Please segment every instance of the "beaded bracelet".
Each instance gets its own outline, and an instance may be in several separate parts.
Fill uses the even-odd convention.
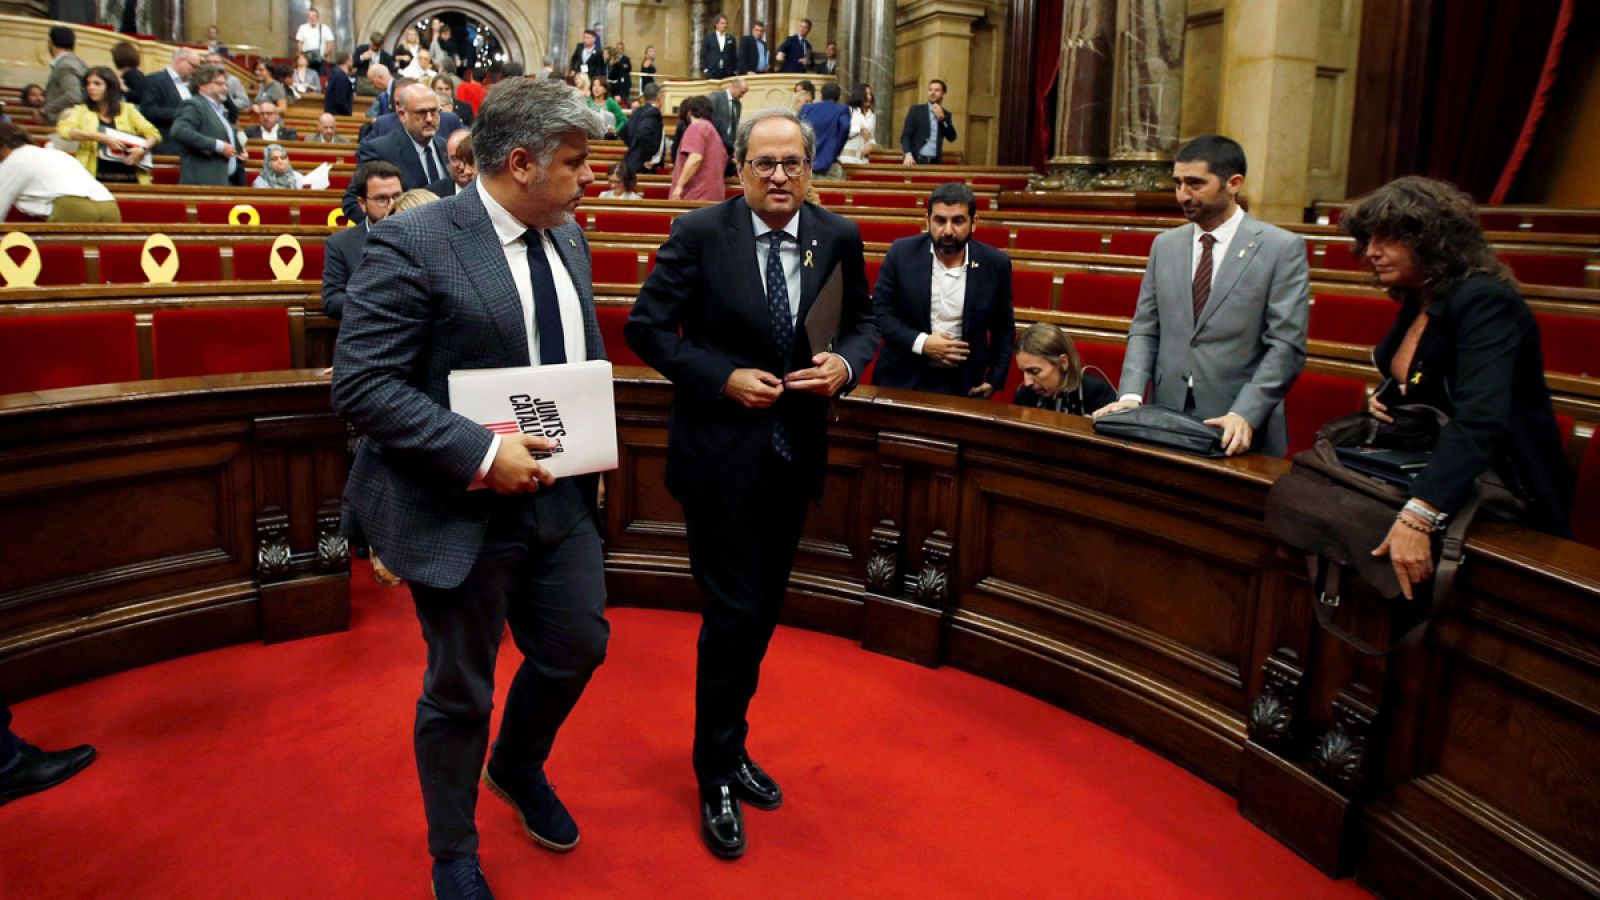
[[[1433,529],[1423,525],[1417,524],[1411,521],[1403,514],[1397,516],[1397,522],[1412,530],[1425,534],[1431,534]]]

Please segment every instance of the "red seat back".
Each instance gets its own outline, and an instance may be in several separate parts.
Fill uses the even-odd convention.
[[[599,211],[594,214],[595,232],[625,234],[646,234],[666,236],[670,231],[672,216],[668,214],[646,213],[615,211]]]
[[[1015,355],[1013,354],[1003,385],[998,386],[989,399],[996,402],[1009,403],[1013,400],[1017,390],[1022,384],[1022,373],[1016,362]]]
[[[1326,375],[1310,372],[1302,372],[1288,393],[1285,404],[1289,441],[1289,456],[1311,447],[1318,431],[1326,422],[1343,415],[1361,411],[1365,397],[1365,382],[1359,379]]]
[[[233,245],[233,276],[236,281],[273,281],[276,277],[272,270],[270,259],[272,248],[271,243],[249,243]],[[321,281],[325,256],[323,244],[310,242],[301,244],[303,262],[299,280]]]
[[[1043,310],[1049,310],[1052,306],[1053,276],[1050,271],[1018,268],[1014,268],[1012,275],[1013,307]]]
[[[1538,313],[1534,315],[1540,328],[1544,367],[1548,371],[1591,377],[1600,377],[1600,318],[1595,318]]]
[[[0,394],[92,384],[139,380],[140,368],[135,316],[130,312],[55,316],[11,316],[0,318]]]
[[[630,307],[597,304],[596,313],[599,327],[608,358],[614,366],[645,366],[644,362],[626,343],[623,332],[623,327],[630,313]]]
[[[1140,256],[1148,256],[1152,244],[1157,234],[1153,232],[1118,231],[1111,234],[1108,245],[1108,252],[1117,255]]]
[[[916,194],[895,192],[891,193],[863,193],[857,192],[855,196],[855,205],[866,207],[907,209],[914,208],[925,208],[926,203],[924,197]]]
[[[1577,541],[1593,547],[1600,547],[1600,434],[1591,434],[1578,473],[1570,523]]]
[[[869,293],[875,289],[875,285],[883,264],[881,259],[870,259],[865,262],[865,271],[868,289]]]
[[[1345,271],[1368,271],[1369,267],[1365,260],[1354,254],[1351,242],[1347,241],[1329,241],[1322,244],[1323,258],[1314,264],[1326,269]]]
[[[292,366],[287,311],[283,306],[215,309],[158,309],[151,315],[155,377],[162,378],[288,369]]]
[[[86,282],[84,246],[77,244],[39,244],[38,248],[41,266],[36,282],[37,286],[81,285]]]
[[[1094,253],[1101,251],[1102,237],[1100,232],[1091,230],[1030,227],[1023,227],[1018,229],[1016,237],[1016,249],[1037,250],[1055,252]]]
[[[186,204],[180,201],[137,199],[122,198],[117,201],[124,223],[171,224],[186,223],[188,219]]]
[[[1309,314],[1308,337],[1312,339],[1368,346],[1374,346],[1386,335],[1397,314],[1396,304],[1388,298],[1318,292],[1313,299]]]
[[[1531,230],[1535,232],[1556,233],[1600,234],[1600,214],[1555,214],[1536,214],[1531,217]]]
[[[259,216],[259,223],[265,225],[294,225],[294,210],[290,204],[280,203],[249,203],[242,200],[237,202],[201,202],[196,204],[196,220],[202,224],[230,224],[229,217],[233,208],[238,205],[248,205],[256,209]]]
[[[100,274],[102,283],[142,284],[148,281],[142,267],[142,246],[135,244],[107,244],[100,247]],[[220,248],[210,244],[178,244],[179,268],[176,280],[180,282],[223,281]]]
[[[1498,256],[1512,271],[1516,279],[1522,283],[1551,286],[1584,287],[1587,258],[1577,255],[1503,253]]]
[[[924,230],[922,223],[914,221],[868,221],[858,223],[861,231],[861,236],[864,243],[889,244],[900,238],[921,234]]]
[[[305,226],[312,226],[327,227],[329,214],[341,208],[338,204],[301,204],[298,208],[298,224]]]
[[[598,249],[591,252],[593,282],[601,283],[637,284],[641,281],[638,269],[638,253],[630,250],[620,250]]]
[[[1066,272],[1064,276],[1061,310],[1092,315],[1102,315],[1129,318],[1133,316],[1137,302],[1141,278],[1132,276],[1109,275],[1084,272]]]
[[[972,237],[981,242],[1003,250],[1010,249],[1011,238],[1009,229],[1001,226],[985,226],[981,225],[973,230]]]
[[[157,167],[151,170],[153,184],[160,185],[175,185],[180,182],[181,170],[176,167]],[[123,205],[127,201],[119,201],[119,207]],[[123,220],[127,221],[125,212]]]
[[[1075,342],[1085,369],[1093,368],[1115,387],[1120,380],[1126,352],[1126,345],[1092,343],[1088,342]]]

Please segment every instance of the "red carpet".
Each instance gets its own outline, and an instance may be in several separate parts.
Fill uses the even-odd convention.
[[[611,652],[560,738],[549,771],[584,832],[579,848],[563,857],[535,848],[522,834],[509,808],[485,792],[478,805],[484,868],[500,898],[555,897],[1294,897],[1366,896],[1353,884],[1328,880],[1238,816],[1231,798],[1148,751],[1046,704],[959,671],[925,669],[862,651],[847,640],[780,628],[752,715],[752,754],[784,784],[787,804],[776,812],[747,811],[750,849],[739,863],[718,862],[700,845],[689,746],[696,616],[661,611],[614,609]],[[422,642],[405,590],[379,591],[359,564],[352,632],[274,646],[246,645],[143,668],[17,705],[15,727],[29,740],[52,749],[87,740],[101,756],[86,772],[59,788],[0,807],[0,898],[426,898],[428,894],[423,815],[410,746],[411,719],[423,665]],[[508,643],[501,657],[501,691],[520,656]]]

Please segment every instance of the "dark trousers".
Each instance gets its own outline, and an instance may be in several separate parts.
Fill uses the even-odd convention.
[[[916,389],[921,391],[934,392],[955,396],[967,396],[969,388],[965,368],[961,366],[945,367],[925,364],[918,377]]]
[[[12,714],[7,702],[0,700],[0,770],[7,768],[17,757],[20,751],[21,741],[10,729]]]
[[[766,469],[749,492],[688,498],[684,506],[692,575],[703,593],[703,621],[698,643],[693,764],[702,791],[730,783],[748,734],[747,711],[758,684],[760,666],[775,628],[807,512],[806,481],[773,454]]]
[[[519,781],[539,773],[560,727],[605,655],[610,626],[604,618],[605,592],[601,544],[594,523],[570,478],[535,496],[488,497],[495,507],[477,563],[461,586],[445,590],[412,583],[411,588],[428,653],[428,664],[415,721],[414,743],[428,825],[430,854],[437,859],[461,858],[478,852],[475,812],[479,776],[488,748],[495,661],[506,624],[524,659],[511,683],[493,756],[496,769]]]

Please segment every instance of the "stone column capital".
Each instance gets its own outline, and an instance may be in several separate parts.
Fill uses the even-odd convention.
[[[900,6],[897,11],[896,22],[897,27],[905,27],[921,23],[929,20],[952,19],[968,24],[983,18],[988,10],[984,4],[965,0],[914,0],[909,3]]]

